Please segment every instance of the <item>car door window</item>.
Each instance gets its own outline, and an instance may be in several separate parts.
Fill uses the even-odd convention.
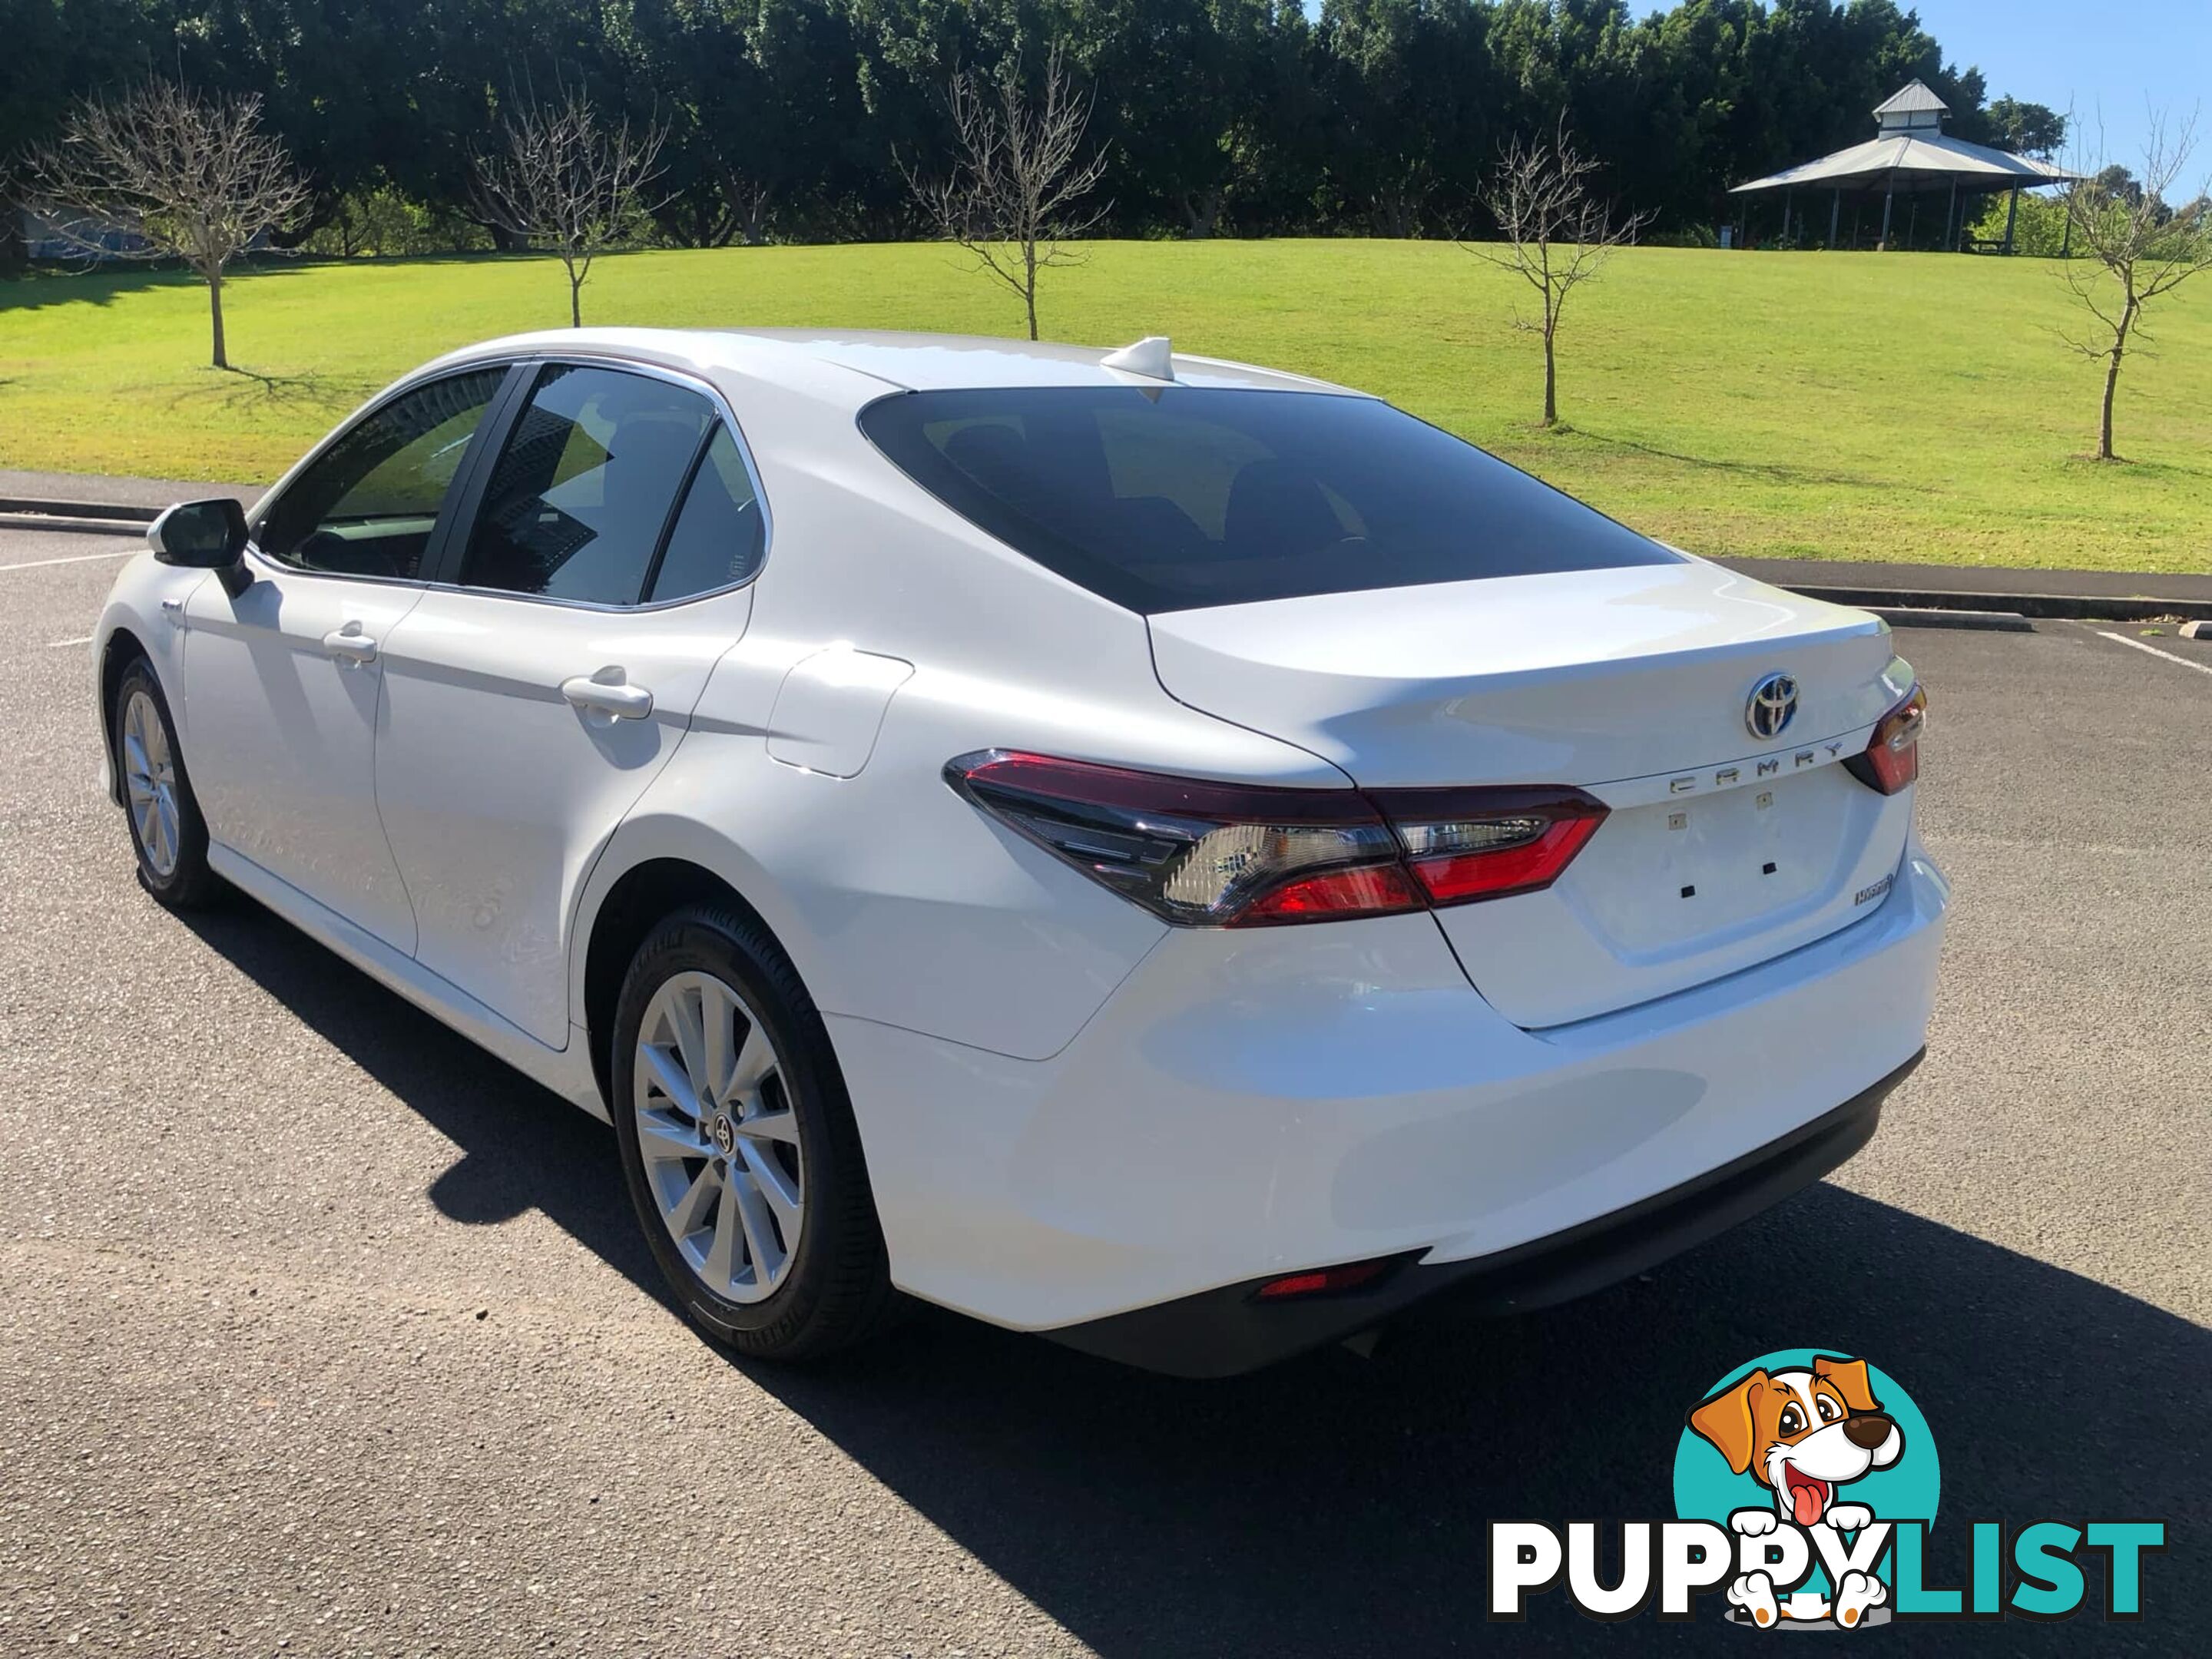
[[[501,385],[507,370],[502,366],[445,378],[409,392],[375,410],[346,431],[288,488],[258,527],[255,544],[268,557],[311,571],[409,579],[417,576],[433,530],[472,438]]]
[[[541,369],[493,470],[465,550],[459,580],[465,586],[603,605],[638,603],[677,496],[716,415],[705,396],[655,378],[587,366],[553,364]]]
[[[765,552],[765,525],[762,505],[743,453],[727,425],[719,425],[690,484],[651,581],[647,602],[664,603],[711,592],[749,580],[758,571]]]

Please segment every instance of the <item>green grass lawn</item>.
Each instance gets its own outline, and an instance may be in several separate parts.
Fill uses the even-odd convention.
[[[1733,254],[1654,249],[1629,251],[1573,302],[1562,345],[1562,433],[1540,433],[1539,349],[1512,322],[1524,295],[1515,280],[1447,243],[1285,240],[1094,244],[1087,266],[1048,273],[1041,309],[1051,337],[1106,344],[1167,331],[1182,349],[1301,370],[1376,391],[1589,499],[1646,532],[1701,552],[2152,570],[2212,570],[2212,277],[2167,301],[2152,320],[2158,355],[2132,360],[2121,384],[2118,467],[2088,463],[2098,374],[2056,340],[2072,304],[2046,263],[1936,255]],[[245,481],[270,478],[360,398],[425,358],[459,343],[565,320],[565,284],[550,258],[285,265],[240,276],[226,288],[233,373],[207,368],[205,293],[184,277],[135,271],[0,283],[0,466]],[[584,294],[586,322],[639,325],[836,325],[1010,333],[1020,325],[1017,303],[939,245],[644,252],[602,260]]]

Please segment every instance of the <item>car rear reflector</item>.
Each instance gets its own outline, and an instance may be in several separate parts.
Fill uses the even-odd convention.
[[[1254,1294],[1261,1300],[1279,1300],[1357,1289],[1372,1284],[1406,1257],[1391,1257],[1304,1272],[1279,1278],[1262,1284]]]
[[[1075,868],[1171,923],[1184,926],[1257,926],[1388,915],[1532,891],[1554,881],[1602,822],[1607,809],[1582,791],[1559,787],[1381,790],[1287,788],[1212,782],[995,749],[956,757],[944,769],[947,782],[981,809]]]
[[[1845,759],[1844,764],[1862,782],[1886,795],[1893,795],[1917,780],[1918,774],[1918,740],[1925,724],[1927,701],[1923,690],[1916,684],[1906,697],[1891,708],[1876,725],[1866,750]]]

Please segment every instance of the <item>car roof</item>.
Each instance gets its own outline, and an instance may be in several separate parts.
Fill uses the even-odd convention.
[[[1116,349],[959,335],[836,329],[713,329],[587,328],[544,331],[484,342],[439,359],[438,368],[477,358],[539,352],[629,357],[714,375],[717,371],[822,394],[824,368],[839,371],[855,407],[890,391],[1057,386],[1155,386],[1159,380],[1103,364]],[[1172,358],[1176,383],[1194,386],[1364,395],[1317,379],[1217,359],[1176,352]]]

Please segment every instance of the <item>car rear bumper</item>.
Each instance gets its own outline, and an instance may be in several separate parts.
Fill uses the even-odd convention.
[[[1231,1325],[1255,1282],[1319,1267],[1401,1255],[1407,1261],[1342,1324],[1340,1302],[1286,1319],[1249,1364],[1357,1328],[1443,1284],[1531,1272],[1513,1306],[1574,1295],[1714,1232],[1841,1162],[1870,1131],[1882,1097],[1924,1046],[1948,884],[1915,842],[1886,899],[1852,926],[1756,968],[1636,1007],[1542,1031],[1516,1028],[1474,991],[1430,916],[1413,915],[1268,930],[1172,930],[1057,1056],[1026,1061],[851,1017],[827,1016],[860,1122],[896,1282],[913,1294],[1013,1328],[1044,1331],[1100,1352],[1152,1314],[1186,1328],[1209,1310]],[[1232,1330],[1182,1364],[1146,1338],[1139,1362],[1170,1370],[1220,1369],[1240,1351]]]
[[[1428,1266],[1407,1257],[1377,1281],[1356,1290],[1277,1302],[1258,1296],[1266,1278],[1046,1333],[1067,1346],[1151,1370],[1191,1377],[1218,1377],[1254,1370],[1412,1312],[1444,1307],[1468,1315],[1504,1315],[1536,1310],[1600,1290],[1697,1245],[1795,1194],[1846,1161],[1872,1138],[1887,1096],[1921,1062],[1919,1054],[1850,1101],[1740,1159],[1614,1212],[1539,1240],[1476,1259]]]

